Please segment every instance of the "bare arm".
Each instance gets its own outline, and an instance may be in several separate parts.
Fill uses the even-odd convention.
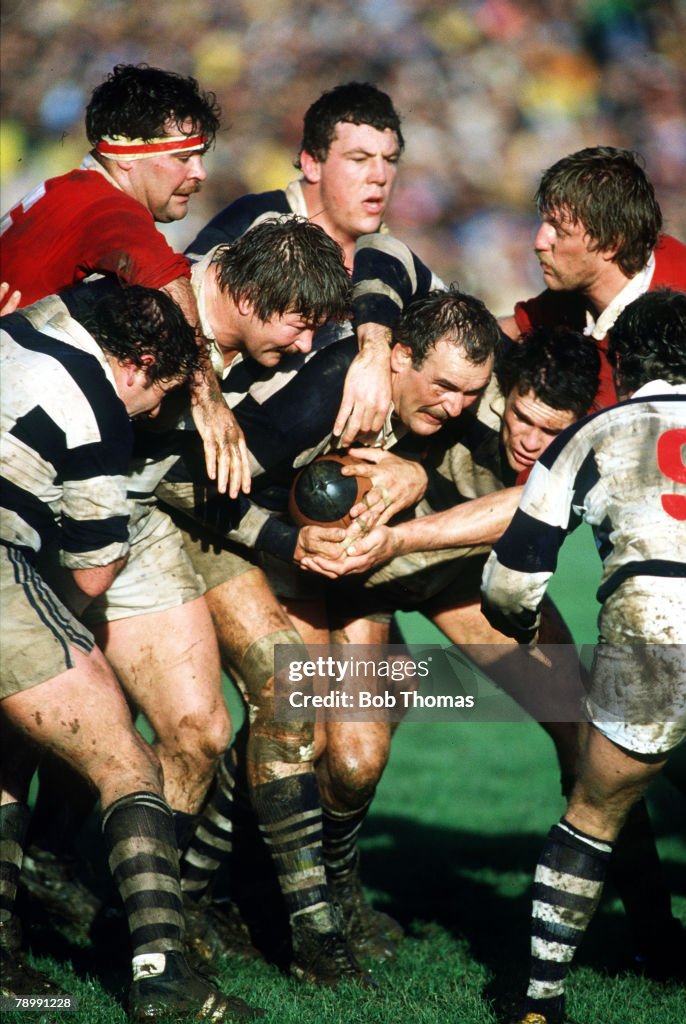
[[[379,324],[367,323],[358,327],[357,334],[359,351],[349,367],[346,377],[342,399],[333,430],[334,435],[340,436],[342,445],[347,446],[357,439],[362,443],[378,434],[382,427],[391,402],[390,371],[390,352],[392,337],[390,329]]]
[[[448,510],[392,526],[378,526],[366,534],[354,523],[349,527],[344,540],[339,542],[339,556],[335,559],[330,558],[331,542],[338,539],[332,530],[320,539],[320,551],[315,553],[311,550],[302,558],[301,567],[330,576],[336,576],[364,572],[396,556],[418,551],[428,551],[495,543],[506,529],[517,507],[523,488],[519,486],[499,491],[458,505]]]
[[[191,398],[193,419],[204,444],[205,458],[209,478],[217,481],[218,490],[222,493],[229,491],[230,496],[235,498],[241,490],[247,494],[250,489],[250,472],[247,449],[242,431],[223,398],[216,376],[212,368],[206,344],[199,330],[197,304],[188,278],[178,278],[165,286],[163,290],[179,305],[190,324],[195,328],[198,342],[205,354],[205,368],[197,374],[191,386]]]

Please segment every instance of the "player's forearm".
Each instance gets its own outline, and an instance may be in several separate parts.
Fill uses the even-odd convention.
[[[202,370],[196,373],[191,383],[191,388],[195,402],[211,398],[215,402],[221,399],[220,389],[211,362],[207,340],[203,335],[199,323],[199,317],[196,300],[190,280],[184,277],[180,277],[166,284],[163,289],[179,306],[189,324],[194,328],[201,358]]]
[[[519,486],[499,491],[458,505],[446,511],[411,520],[394,526],[393,530],[397,544],[397,554],[404,554],[416,551],[435,550],[452,547],[467,547],[483,544],[493,544],[498,540],[511,521],[518,504],[523,488]]]

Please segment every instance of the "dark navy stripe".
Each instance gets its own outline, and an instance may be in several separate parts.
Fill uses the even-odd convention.
[[[416,286],[413,286],[408,269],[402,261],[386,251],[372,247],[362,247],[355,255],[353,278],[354,286],[362,285],[365,281],[380,280],[390,289],[398,294],[401,303],[400,307],[386,296],[365,292],[361,288],[361,293],[353,297],[353,322],[355,326],[370,321],[393,327],[402,311],[414,299],[426,297],[431,287],[432,275],[428,267],[420,261],[416,255],[410,252],[416,277]]]
[[[25,349],[52,357],[59,362],[71,377],[90,405],[101,437],[130,436],[129,419],[124,406],[106,376],[104,369],[95,356],[41,333],[34,328],[18,313],[3,319],[2,327],[8,331],[15,342]],[[8,320],[14,321],[10,325],[6,324]]]
[[[60,486],[67,482],[86,481],[96,477],[128,476],[133,438],[131,423],[127,417],[120,425],[120,432],[102,435],[101,440],[80,445],[67,449],[63,453],[54,482]]]
[[[87,552],[96,552],[114,543],[127,543],[129,536],[128,531],[129,515],[113,516],[103,520],[75,520],[63,514],[61,518],[61,525],[60,546],[66,552],[76,554]]]
[[[258,194],[249,194],[241,197],[220,211],[198,234],[185,250],[187,254],[203,256],[215,246],[232,242],[244,234],[259,216],[272,211],[276,214],[289,214],[293,212],[289,206],[285,192],[281,189]]]
[[[648,559],[644,561],[632,561],[622,565],[597,589],[597,600],[602,604],[626,579],[636,576],[651,576],[667,578],[686,578],[686,563],[682,562],[656,559]]]
[[[533,888],[533,899],[551,906],[555,909],[565,909],[585,913],[595,904],[595,897],[586,897],[551,886],[536,882]]]
[[[572,504],[577,505],[583,505],[586,497],[591,489],[597,485],[600,479],[600,474],[596,459],[595,452],[591,449],[588,453],[577,472],[574,484],[574,496],[572,500]]]
[[[11,510],[17,514],[19,518],[38,534],[42,546],[46,546],[54,541],[59,535],[59,525],[56,521],[51,509],[40,498],[9,480],[3,479],[2,484],[3,492],[2,507]]]
[[[18,418],[9,433],[28,448],[37,453],[44,462],[48,462],[57,467],[64,456],[66,445],[66,436],[64,430],[54,422],[41,406],[37,405],[24,415]]]
[[[578,943],[580,934],[579,930],[565,925],[563,923],[554,921],[543,921],[538,918],[532,918],[531,925],[531,936],[550,941],[559,942],[574,946]]]
[[[268,519],[258,536],[255,543],[255,550],[271,553],[287,562],[292,562],[297,544],[299,529],[291,523],[273,517]]]
[[[537,957],[532,959],[531,964],[531,979],[542,982],[552,982],[565,980],[569,971],[569,963],[552,960],[548,961]]]
[[[504,566],[512,570],[528,573],[548,572],[553,573],[556,569],[559,550],[566,535],[566,530],[560,527],[552,526],[531,516],[518,508],[509,527],[494,547],[499,561]]]

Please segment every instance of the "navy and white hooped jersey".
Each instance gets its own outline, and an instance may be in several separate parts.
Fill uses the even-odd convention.
[[[203,228],[185,250],[187,256],[192,260],[200,258],[216,246],[233,242],[252,227],[266,219],[293,214],[307,217],[308,213],[300,182],[295,180],[284,190],[275,190],[262,193],[244,195],[225,207]]]
[[[124,557],[129,547],[126,475],[132,448],[132,431],[127,411],[117,393],[111,371],[100,347],[81,325],[63,313],[37,330],[18,312],[2,319],[1,344],[2,377],[1,462],[3,489],[0,536],[3,542],[36,552],[49,542],[57,542],[64,552],[64,563],[71,569],[105,565]]]
[[[364,323],[376,323],[392,329],[407,305],[414,300],[425,297],[431,290],[445,290],[445,284],[402,242],[388,233],[362,235],[356,242],[353,269],[353,322],[356,327]]]
[[[601,604],[629,576],[686,577],[686,384],[673,387],[663,381],[654,381],[641,388],[631,399],[586,418],[566,429],[553,441],[535,465],[512,523],[494,548],[485,568],[482,589],[485,611],[494,625],[521,640],[531,640],[537,629],[538,611],[565,537],[582,519],[592,526],[604,568],[597,596]]]
[[[372,322],[392,328],[407,304],[416,298],[424,297],[430,290],[445,289],[444,283],[403,243],[391,235],[383,223],[378,232],[360,237],[356,243],[353,274],[353,321],[355,325]],[[199,233],[186,249],[186,254],[191,261],[197,261],[218,245],[233,242],[252,227],[268,218],[293,214],[308,218],[308,211],[300,180],[294,180],[286,189],[242,196],[219,212]]]

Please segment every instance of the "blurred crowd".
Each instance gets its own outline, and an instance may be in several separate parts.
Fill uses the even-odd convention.
[[[389,226],[445,279],[481,296],[496,314],[510,311],[514,300],[540,291],[540,274],[530,251],[536,223],[533,195],[541,171],[561,156],[587,145],[621,145],[641,152],[663,208],[667,230],[686,240],[686,2],[680,0],[323,0],[169,0],[163,5],[118,0],[3,0],[0,147],[3,211],[44,178],[77,166],[87,148],[82,115],[91,90],[117,62],[143,62],[196,76],[205,89],[215,90],[223,111],[223,129],[206,164],[211,175],[186,220],[164,229],[173,244],[181,249],[216,211],[240,194],[284,186],[294,176],[303,112],[321,92],[342,81],[367,80],[388,91],[401,115],[407,145],[389,219]]]

